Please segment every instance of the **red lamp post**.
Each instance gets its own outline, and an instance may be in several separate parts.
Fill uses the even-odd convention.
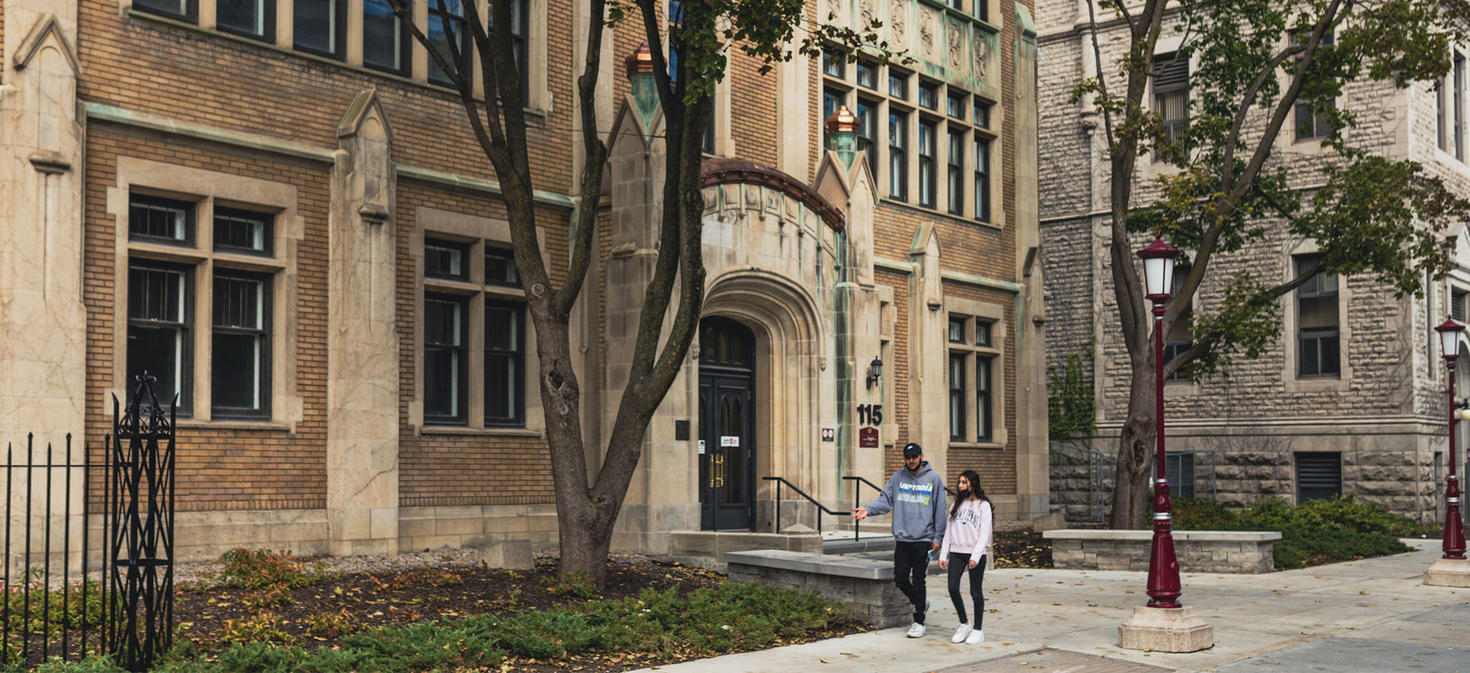
[[[1182,251],[1167,244],[1158,236],[1154,242],[1136,254],[1143,260],[1146,297],[1153,302],[1156,405],[1156,472],[1153,523],[1154,527],[1147,584],[1148,607],[1163,608],[1181,608],[1177,599],[1182,594],[1178,563],[1171,534],[1172,526],[1170,491],[1166,478],[1163,390],[1163,329],[1162,320],[1166,303],[1172,294],[1175,263]]]
[[[1449,469],[1446,490],[1446,517],[1442,548],[1444,559],[1465,559],[1466,545],[1460,511],[1460,490],[1456,473],[1457,464],[1455,431],[1454,376],[1460,337],[1466,327],[1451,317],[1434,329],[1440,333],[1443,356],[1448,369],[1450,414],[1449,431]]]

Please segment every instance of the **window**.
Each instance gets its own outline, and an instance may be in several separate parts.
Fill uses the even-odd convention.
[[[1189,59],[1185,54],[1171,53],[1155,56],[1153,60],[1156,75],[1153,83],[1154,91],[1154,111],[1160,116],[1162,135],[1167,142],[1173,145],[1181,145],[1184,141],[1188,118]],[[1163,161],[1163,153],[1155,152],[1154,161]]]
[[[147,372],[156,378],[154,391],[161,405],[166,406],[177,397],[177,413],[181,416],[191,416],[192,366],[192,274],[188,267],[142,260],[130,264],[128,277],[127,386],[130,395],[133,389],[132,377]]]
[[[389,0],[363,0],[363,66],[403,75],[410,73],[410,57],[412,42],[407,26],[397,18]]]
[[[874,63],[859,60],[856,65],[856,81],[859,86],[876,91],[878,87],[878,66]]]
[[[824,74],[832,77],[841,78],[845,77],[845,61],[842,55],[824,49],[822,56],[822,69]]]
[[[1323,113],[1334,108],[1336,102],[1329,98],[1313,99],[1299,98],[1294,107],[1295,140],[1299,141],[1324,138],[1328,136],[1332,130],[1330,121]],[[1309,36],[1305,31],[1292,32],[1292,40],[1294,44],[1303,44]],[[1324,35],[1319,45],[1319,58],[1323,49],[1333,45],[1333,36],[1329,33]]]
[[[889,117],[888,141],[889,163],[889,196],[896,200],[907,201],[907,182],[908,178],[906,154],[908,115],[902,112],[890,112]]]
[[[194,222],[195,204],[184,201],[141,195],[133,195],[130,202],[129,223],[130,239],[174,244],[191,245],[194,239]]]
[[[990,117],[991,103],[985,101],[976,97],[973,108],[974,112],[974,124],[983,128],[989,128],[991,123]]]
[[[453,64],[460,73],[469,73],[471,50],[470,37],[463,11],[462,0],[426,0],[428,4],[428,12],[426,36],[433,50],[442,55],[445,61]],[[454,85],[449,75],[443,71],[431,55],[428,76],[430,82],[447,86]],[[457,50],[460,60],[455,62],[454,55]]]
[[[1450,313],[1452,318],[1458,322],[1464,323],[1467,318],[1467,291],[1456,289],[1451,289]]]
[[[951,214],[962,215],[964,206],[963,173],[965,138],[963,131],[951,130],[948,134],[947,175],[948,199],[948,209]]]
[[[977,133],[974,143],[974,179],[975,220],[982,222],[991,222],[990,169],[990,139],[981,137]]]
[[[1166,455],[1165,462],[1165,471],[1166,479],[1170,485],[1171,496],[1177,498],[1193,498],[1196,490],[1195,465],[1195,457],[1194,453],[1171,452]]]
[[[469,244],[428,238],[425,242],[425,275],[431,277],[462,280],[466,280],[470,277],[467,261]]]
[[[1298,350],[1298,375],[1304,377],[1312,376],[1335,377],[1340,375],[1340,353],[1338,317],[1338,276],[1317,273],[1297,290]],[[1318,258],[1314,256],[1301,256],[1296,259],[1296,271],[1299,275],[1317,264]]]
[[[976,443],[991,443],[996,441],[995,424],[996,399],[994,385],[994,367],[999,351],[991,346],[993,323],[984,318],[951,314],[948,319],[947,340],[950,344],[948,358],[950,439],[957,442]],[[970,409],[974,412],[973,421],[969,415]]]
[[[933,121],[924,120],[919,122],[919,205],[933,209],[936,205],[937,150],[936,125]]]
[[[448,295],[429,295],[425,297],[424,340],[424,415],[426,423],[461,424],[466,423],[466,345],[468,341],[465,317],[467,306],[464,298]]]
[[[860,149],[867,151],[869,164],[876,171],[878,167],[873,163],[877,160],[879,115],[878,102],[858,97],[856,114],[859,122]],[[874,181],[878,180],[879,176],[875,174]]]
[[[1450,151],[1449,136],[1447,120],[1447,109],[1446,98],[1449,93],[1446,87],[1447,81],[1446,76],[1441,76],[1437,81],[1434,90],[1437,110],[1436,119],[1437,145],[1440,150],[1446,152]]]
[[[989,0],[974,0],[973,11],[973,15],[982,21],[989,22],[988,13],[988,8]]]
[[[938,106],[938,85],[925,82],[921,82],[919,89],[919,103],[921,107],[932,110],[937,110]]]
[[[294,0],[294,27],[293,32],[295,48],[311,53],[338,59],[343,58],[345,52],[346,0]]]
[[[1192,344],[1192,303],[1183,308],[1169,331],[1165,336],[1163,352],[1163,363],[1166,364],[1177,355],[1186,351]],[[1173,285],[1170,296],[1178,298],[1190,270],[1189,266],[1181,264],[1176,267],[1173,277]],[[1187,380],[1180,372],[1178,370],[1167,378],[1171,381]]]
[[[488,301],[485,306],[484,393],[484,421],[486,425],[507,425],[518,426],[523,424],[524,394],[524,304]]]
[[[907,92],[908,74],[892,70],[890,70],[889,77],[889,96],[902,100],[907,100]]]
[[[1453,123],[1452,127],[1454,142],[1454,154],[1457,160],[1465,161],[1464,111],[1466,82],[1465,61],[1464,55],[1457,52],[1454,57],[1453,64],[1454,89],[1453,94]]]
[[[991,397],[991,357],[975,356],[976,370],[976,408],[977,442],[992,442],[993,432],[993,403]]]
[[[951,117],[963,121],[966,117],[965,105],[968,97],[962,92],[956,92],[952,91],[947,95],[946,108],[947,114]]]
[[[213,285],[213,330],[211,350],[211,389],[212,411],[214,417],[269,417],[270,276],[223,270],[215,273]]]
[[[230,252],[263,255],[272,255],[272,215],[220,206],[214,208],[214,249],[218,252]]]
[[[966,392],[965,373],[967,357],[962,354],[952,353],[949,358],[949,417],[950,437],[951,441],[963,441],[967,439],[966,431],[965,404]]]
[[[509,38],[512,42],[512,52],[520,82],[520,91],[523,102],[527,99],[529,78],[528,45],[529,28],[525,0],[512,0],[510,5],[511,17],[511,27]],[[486,20],[492,33],[492,39],[497,39],[502,36],[494,32],[493,17]],[[465,53],[469,52],[467,39]]]
[[[132,6],[136,9],[193,23],[197,22],[197,0],[134,0]]]
[[[1341,452],[1296,452],[1295,456],[1297,477],[1297,499],[1299,504],[1312,500],[1336,497],[1342,495],[1341,462]]]
[[[217,28],[222,31],[269,42],[274,40],[274,30],[275,6],[274,0],[217,0],[216,11]]]
[[[458,425],[476,428],[523,427],[526,423],[527,334],[525,308],[519,272],[512,251],[500,243],[485,241],[457,242],[426,236],[424,243],[424,279],[422,377],[423,422],[427,425]],[[479,359],[472,363],[471,352]]]

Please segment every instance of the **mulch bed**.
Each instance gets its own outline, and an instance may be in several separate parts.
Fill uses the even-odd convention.
[[[287,603],[264,609],[249,604],[251,592],[241,589],[183,584],[175,594],[174,611],[179,637],[194,642],[197,654],[208,657],[228,648],[216,634],[223,630],[268,610],[280,617],[275,626],[306,648],[339,647],[347,634],[322,631],[320,614],[340,615],[353,633],[379,626],[401,625],[428,620],[447,621],[478,614],[509,614],[579,603],[583,600],[565,594],[566,586],[559,582],[555,557],[538,557],[533,571],[492,570],[473,566],[445,564],[393,572],[334,574],[305,587],[290,590]],[[660,591],[676,587],[681,594],[727,581],[722,575],[694,567],[633,556],[620,556],[612,558],[606,587],[599,597],[605,599],[635,596],[649,588]],[[708,656],[703,654],[669,657],[592,652],[551,662],[513,658],[505,670],[526,671],[585,671],[589,673],[610,673]],[[863,624],[849,621],[793,642],[808,642],[865,631]]]
[[[995,556],[995,568],[1052,568],[1052,550],[1050,541],[1043,538],[1041,534],[1030,529],[995,532],[993,539],[993,545]]]

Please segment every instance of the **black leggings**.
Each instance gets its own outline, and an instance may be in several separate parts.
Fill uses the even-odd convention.
[[[949,593],[961,624],[968,622],[964,601],[959,588],[961,578],[965,571],[970,559],[970,554],[950,552],[948,556],[948,583]],[[970,579],[970,593],[975,609],[974,629],[981,629],[984,610],[983,577],[986,564],[986,556],[982,555],[974,568],[968,571]]]

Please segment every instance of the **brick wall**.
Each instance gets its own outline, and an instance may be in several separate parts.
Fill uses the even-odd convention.
[[[300,310],[297,317],[297,352],[277,355],[297,359],[297,393],[303,400],[304,414],[294,433],[276,429],[244,430],[180,427],[176,446],[177,506],[180,511],[202,510],[319,508],[325,506],[325,436],[327,237],[327,169],[175,140],[167,141],[96,123],[87,130],[84,301],[87,312],[87,360],[86,447],[94,464],[104,458],[104,437],[112,431],[112,374],[119,338],[114,329],[115,311],[116,232],[113,215],[106,212],[106,190],[116,186],[115,162],[120,155],[184,165],[231,175],[289,182],[299,189],[298,211],[305,221],[305,236],[298,247],[297,288]],[[193,329],[208,329],[206,319],[195,315]]]

